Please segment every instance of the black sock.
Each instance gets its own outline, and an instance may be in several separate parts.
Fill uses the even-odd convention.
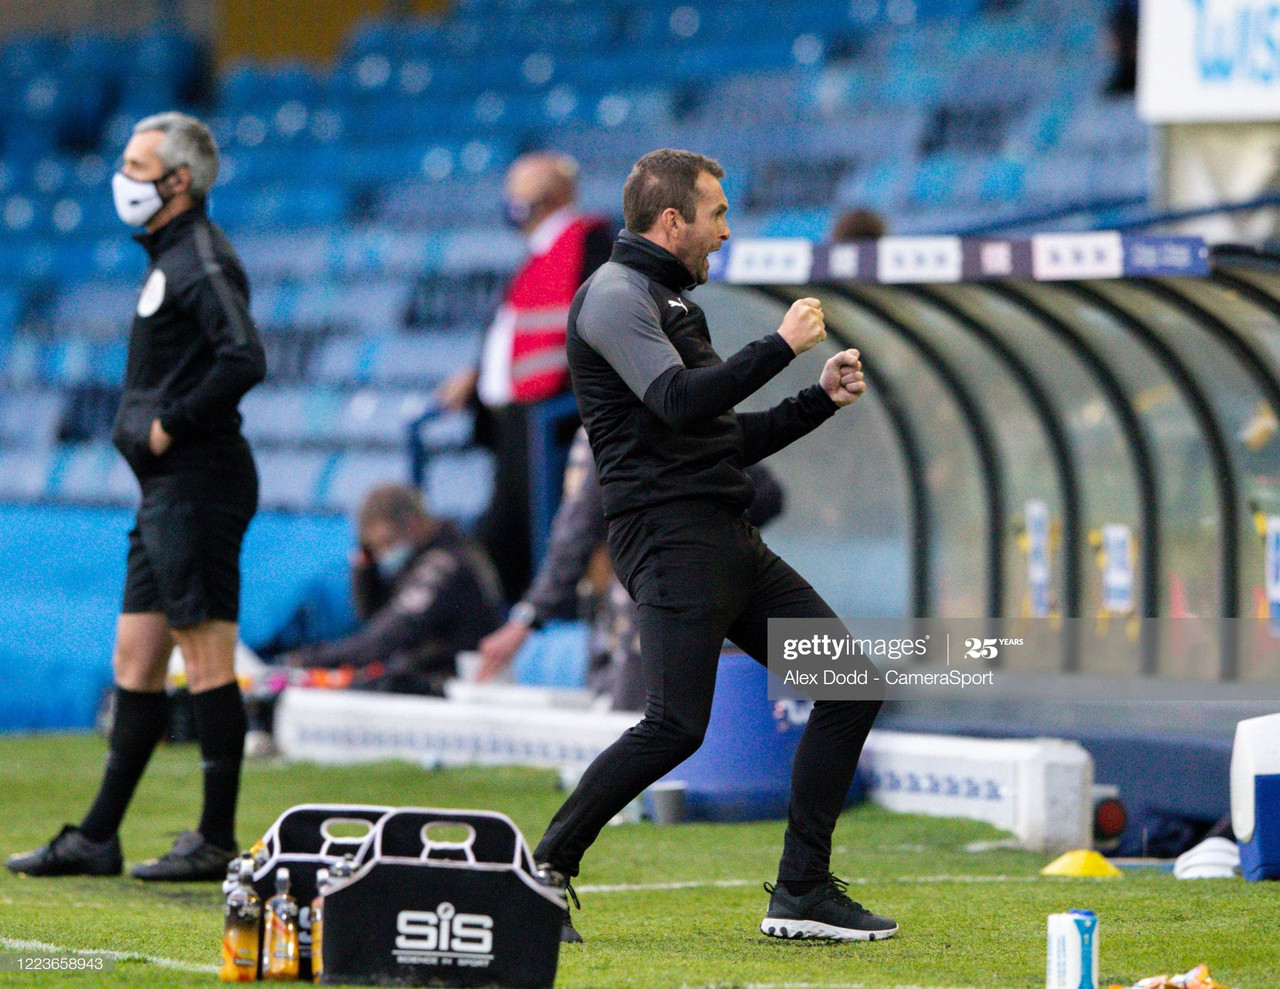
[[[243,701],[238,683],[234,682],[192,695],[197,733],[201,750],[204,781],[204,806],[198,830],[210,844],[226,849],[236,849],[235,816],[247,721]]]
[[[169,719],[169,698],[165,692],[136,692],[117,686],[114,693],[115,708],[104,777],[95,801],[79,827],[90,841],[105,842],[116,834],[137,785],[157,744],[165,733]]]
[[[791,895],[797,897],[803,896],[819,886],[826,880],[807,880],[805,881],[786,881],[778,883]]]

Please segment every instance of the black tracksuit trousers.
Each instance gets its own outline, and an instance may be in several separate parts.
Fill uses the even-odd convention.
[[[581,858],[605,824],[634,798],[699,748],[710,718],[719,655],[726,636],[759,663],[766,663],[768,618],[835,618],[829,606],[802,577],[768,548],[744,515],[714,501],[676,501],[611,520],[608,547],[618,574],[636,602],[647,699],[644,719],[595,759],[551,823],[535,852],[536,860],[572,877],[578,875]],[[851,702],[817,701],[794,758],[788,819],[778,880],[796,882],[820,879],[828,875],[832,832],[847,795],[863,745],[881,704],[877,701]]]

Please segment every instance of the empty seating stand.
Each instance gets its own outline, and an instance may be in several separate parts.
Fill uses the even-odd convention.
[[[372,482],[407,475],[404,436],[442,379],[477,362],[482,333],[524,248],[518,235],[501,224],[499,206],[505,169],[522,148],[555,147],[579,158],[583,207],[616,216],[624,177],[635,157],[657,146],[693,147],[722,159],[738,234],[823,236],[842,207],[862,204],[886,214],[894,231],[941,230],[985,213],[1146,194],[1148,134],[1129,101],[1101,97],[1108,71],[1105,0],[1069,5],[1043,0],[991,5],[972,0],[922,0],[906,5],[815,0],[757,5],[747,17],[740,0],[568,3],[559,0],[461,0],[445,20],[369,21],[354,29],[331,69],[297,63],[231,65],[212,78],[199,45],[164,29],[133,37],[19,38],[0,50],[0,338],[0,499],[128,504],[136,490],[107,444],[114,391],[123,375],[128,327],[146,260],[114,218],[107,181],[134,119],[158,105],[212,97],[195,112],[210,121],[224,156],[209,208],[237,246],[252,281],[252,308],[271,356],[271,379],[244,402],[245,424],[263,469],[262,504],[293,511],[348,511]],[[429,426],[447,438],[425,481],[433,503],[466,520],[479,512],[491,481],[488,455],[469,449],[470,421],[446,417]]]

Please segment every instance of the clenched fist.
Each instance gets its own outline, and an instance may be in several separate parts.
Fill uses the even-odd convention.
[[[826,339],[825,321],[819,300],[815,298],[803,298],[795,301],[788,311],[778,332],[791,347],[796,355],[802,354]]]
[[[837,406],[844,407],[856,400],[865,390],[859,350],[849,349],[836,354],[826,361],[818,383]]]

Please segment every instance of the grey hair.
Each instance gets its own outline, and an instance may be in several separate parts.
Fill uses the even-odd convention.
[[[196,200],[204,200],[216,179],[219,168],[219,152],[215,139],[207,127],[194,117],[174,111],[147,116],[133,127],[133,134],[156,131],[165,135],[157,150],[157,154],[167,171],[186,166],[190,174],[190,193]]]

